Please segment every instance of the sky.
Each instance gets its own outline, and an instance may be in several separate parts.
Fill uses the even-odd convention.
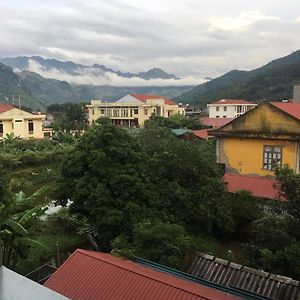
[[[300,49],[300,0],[290,0],[283,1],[255,0],[150,0],[27,0],[0,0],[0,57],[28,56],[35,55],[90,65],[98,63],[113,69],[128,72],[138,72],[157,67],[183,78],[177,84],[194,84],[201,83],[205,77],[217,77],[233,69],[248,70],[259,67],[276,58],[287,55]]]

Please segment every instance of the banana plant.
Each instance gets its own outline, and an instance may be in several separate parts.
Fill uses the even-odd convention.
[[[34,224],[45,212],[48,208],[34,207],[33,200],[43,192],[42,188],[28,197],[22,192],[17,193],[11,196],[9,200],[4,203],[0,203],[0,242],[2,242],[3,256],[3,264],[10,269],[14,269],[19,258],[27,258],[31,247],[45,247],[30,235],[30,229]]]

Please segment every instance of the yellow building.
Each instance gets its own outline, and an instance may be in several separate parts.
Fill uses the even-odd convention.
[[[300,103],[279,103],[273,102],[269,103],[265,102],[242,116],[213,132],[213,135],[217,137],[217,158],[218,162],[226,165],[226,173],[232,173],[245,175],[262,176],[274,176],[274,168],[276,164],[280,166],[287,165],[299,173],[299,157],[300,153],[299,148],[300,144]]]
[[[145,121],[153,114],[157,116],[168,117],[172,115],[180,114],[184,115],[185,113],[184,108],[180,107],[170,99],[160,96],[136,94],[129,94],[114,102],[103,102],[100,100],[92,100],[90,105],[87,105],[89,119],[89,123],[92,124],[101,117],[109,117],[114,125],[126,126],[130,127],[135,126],[143,126]]]
[[[45,119],[45,115],[37,114],[30,113],[23,110],[19,109],[12,105],[8,104],[0,104],[0,139],[5,138],[7,134],[13,134],[13,136],[18,137],[25,139],[35,138],[38,139],[44,138],[43,123]]]

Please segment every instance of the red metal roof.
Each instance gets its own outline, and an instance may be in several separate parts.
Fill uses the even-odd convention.
[[[209,135],[208,136],[208,131],[207,129],[204,129],[200,130],[195,130],[191,132],[197,137],[201,139],[208,139]]]
[[[283,111],[300,120],[300,103],[292,102],[269,102],[273,105]]]
[[[2,113],[12,109],[16,107],[10,104],[8,104],[0,103],[0,113]]]
[[[203,117],[205,118],[201,118],[200,121],[202,125],[207,126],[214,128],[218,128],[223,126],[225,125],[234,119],[235,118],[215,118]]]
[[[146,102],[147,99],[164,99],[165,104],[168,105],[175,105],[177,104],[170,99],[162,96],[154,95],[138,94],[131,94],[129,95],[143,102]]]
[[[223,105],[232,104],[255,104],[246,100],[242,100],[226,99],[222,99],[218,101],[213,103],[214,104],[225,104]]]
[[[166,299],[170,300],[181,299],[189,300],[206,299],[217,299],[222,300],[237,299],[235,296],[221,292],[197,283],[183,279],[145,267],[136,263],[118,258],[111,255],[98,252],[77,249],[73,254],[48,280],[44,285],[49,288],[73,300],[90,299],[95,299],[116,300],[120,299],[141,300],[147,300]]]
[[[237,174],[230,174],[226,173],[223,178],[226,184],[227,182],[227,190],[230,192],[237,192],[243,190],[251,192],[253,196],[263,198],[274,199],[278,197],[278,190],[273,186],[279,183],[275,179],[263,177],[259,177],[249,176]]]

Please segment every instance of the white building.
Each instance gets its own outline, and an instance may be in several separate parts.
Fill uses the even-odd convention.
[[[244,100],[223,99],[211,104],[208,104],[207,106],[209,114],[209,118],[234,118],[238,117],[256,106],[257,104]]]

